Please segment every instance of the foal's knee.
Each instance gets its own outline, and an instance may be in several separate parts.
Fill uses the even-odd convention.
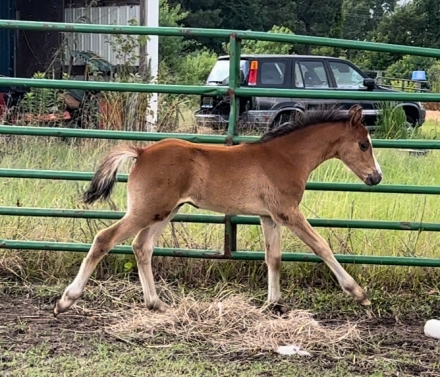
[[[268,251],[266,254],[266,263],[269,268],[274,270],[279,271],[281,268],[281,256],[276,256],[270,255],[270,250],[268,250]]]

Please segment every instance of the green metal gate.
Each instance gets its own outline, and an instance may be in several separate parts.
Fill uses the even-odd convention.
[[[0,125],[0,134],[130,140],[145,141],[157,141],[171,137],[196,142],[216,144],[232,144],[254,139],[253,137],[241,137],[235,134],[235,125],[238,118],[238,104],[241,96],[267,95],[281,97],[328,99],[381,100],[440,102],[440,94],[402,93],[378,93],[322,90],[284,89],[259,89],[239,86],[239,67],[242,39],[326,46],[406,54],[440,58],[440,50],[424,48],[287,34],[227,30],[186,28],[122,26],[34,22],[22,21],[0,20],[0,29],[118,34],[136,35],[185,36],[200,36],[230,40],[230,86],[196,86],[87,82],[67,80],[47,80],[16,78],[0,78],[0,86],[6,86],[136,92],[148,92],[198,95],[205,94],[229,94],[231,98],[231,109],[227,135],[220,136],[172,133],[135,132],[88,130],[78,130],[62,128],[28,127]],[[259,225],[259,218],[252,216],[234,216],[190,214],[181,214],[174,217],[173,222],[225,224],[225,243],[224,254],[215,251],[166,248],[155,248],[154,255],[211,259],[264,260],[264,252],[236,251],[236,225]],[[315,227],[379,229],[410,231],[440,231],[440,223],[427,223],[336,219],[309,219],[310,224]],[[440,195],[440,186],[390,185],[384,184],[372,187],[361,184],[308,182],[306,190],[417,194]],[[0,207],[0,215],[69,218],[103,219],[116,220],[123,216],[123,212],[33,208]],[[342,263],[351,263],[440,267],[440,259],[407,257],[342,255],[335,256]],[[85,172],[13,169],[0,169],[0,177],[85,181],[90,181],[94,173]],[[42,250],[87,252],[91,244],[9,240],[0,239],[0,249]],[[374,148],[385,148],[440,149],[440,141],[406,140],[373,140]],[[321,262],[320,258],[310,253],[283,253],[282,259],[286,261]],[[111,253],[132,254],[131,246],[116,246]],[[127,176],[122,174],[118,176],[118,182],[127,182]]]

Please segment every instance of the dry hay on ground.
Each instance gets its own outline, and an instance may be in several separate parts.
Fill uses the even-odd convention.
[[[193,298],[188,297],[180,299],[173,297],[175,303],[172,309],[165,313],[150,312],[144,309],[135,309],[125,312],[121,320],[107,327],[107,332],[124,340],[149,340],[162,335],[170,336],[178,342],[197,342],[211,345],[222,352],[265,351],[275,351],[279,346],[288,345],[295,345],[312,352],[322,349],[346,347],[361,338],[355,325],[349,323],[330,327],[324,327],[315,320],[310,312],[298,310],[294,310],[279,316],[274,314],[266,307],[257,307],[251,304],[249,300],[242,296],[236,295],[221,299],[215,299],[211,301],[198,301]]]

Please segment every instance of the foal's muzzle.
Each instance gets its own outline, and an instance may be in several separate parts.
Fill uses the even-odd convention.
[[[382,179],[382,174],[376,171],[373,173],[368,175],[364,182],[368,185],[371,186],[372,186],[376,185],[380,183]]]

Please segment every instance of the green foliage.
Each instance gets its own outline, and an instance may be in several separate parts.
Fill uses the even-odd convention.
[[[311,49],[311,54],[317,56],[326,56],[341,57],[345,57],[344,55],[340,54],[340,50],[332,47],[324,46],[318,46],[320,47],[315,47]]]
[[[64,110],[64,100],[62,95],[64,91],[62,90],[50,88],[36,88],[32,87],[29,92],[25,94],[23,98],[20,102],[17,110],[19,122],[22,115],[24,119],[31,120],[35,120],[37,125],[39,122],[37,118],[34,119],[34,116],[50,114],[61,114]],[[48,79],[47,75],[42,72],[36,72],[33,76],[34,79]],[[63,75],[63,79],[67,79],[67,75]]]
[[[399,78],[406,79],[411,79],[412,73],[413,71],[420,70],[428,71],[437,61],[436,59],[427,57],[409,55],[405,55],[399,60],[389,66],[385,73],[387,77]]]
[[[406,116],[405,112],[402,107],[396,107],[394,103],[390,102],[382,102],[379,106],[380,114],[378,117],[376,124],[377,126],[374,133],[374,137],[380,139],[406,139],[412,136],[412,132],[409,128],[406,122]]]
[[[184,50],[191,42],[185,41],[183,37],[173,37],[165,36],[167,37],[159,36],[159,59],[172,69],[174,69],[179,66],[179,60],[180,56]],[[176,4],[174,7],[169,5],[167,0],[160,0],[159,25],[165,27],[176,27],[181,26],[183,20],[184,20],[188,17],[189,13],[188,11],[183,11],[180,4]]]
[[[181,58],[177,73],[179,83],[183,84],[192,85],[200,85],[204,84],[209,74],[217,59],[217,55],[214,53],[206,49],[205,49],[188,54]]]
[[[440,48],[440,39],[438,33],[440,26],[440,3],[436,0],[416,0],[418,1],[407,2],[400,6],[396,7],[395,12],[386,15],[382,18],[373,32],[368,35],[368,39],[372,41],[405,45],[436,48]],[[399,60],[402,56],[395,54],[387,54],[370,52],[365,54],[368,58],[371,68],[381,69],[385,69],[391,64]]]
[[[400,80],[390,80],[389,85],[394,89],[403,91],[408,92],[413,92],[417,91],[418,88],[416,82],[412,81]]]
[[[134,65],[136,61],[140,56],[138,51],[139,45],[144,44],[149,40],[148,36],[127,35],[117,34],[113,34],[107,39],[112,51],[115,55],[117,59],[124,61],[124,66],[129,66]],[[130,26],[138,26],[139,24],[138,20],[134,18],[127,21]]]
[[[428,73],[428,79],[431,87],[431,91],[438,93],[440,92],[440,62],[437,62],[431,66],[428,70],[427,75]]]
[[[340,37],[342,32],[342,16],[341,9],[343,0],[328,0],[320,2],[318,7],[315,0],[296,0],[296,14],[298,21],[298,29],[294,32],[310,35],[336,37]]]
[[[366,35],[375,29],[384,16],[390,15],[396,4],[396,0],[389,1],[379,0],[343,0],[342,7],[342,17],[344,26],[342,36],[344,38],[354,40],[364,40]]]
[[[242,53],[245,54],[293,54],[293,44],[265,41],[245,40],[242,43]],[[289,28],[281,26],[274,25],[268,33],[294,34]],[[223,43],[223,51],[229,55],[229,43]]]
[[[323,36],[341,37],[344,28],[341,8],[343,0],[328,0],[317,5],[315,0],[206,0],[202,2],[197,0],[187,0],[181,1],[171,0],[170,4],[174,5],[181,4],[183,9],[190,12],[184,22],[185,26],[196,27],[266,31],[270,30],[275,25],[284,26],[294,33]],[[203,45],[219,53],[224,49],[220,40],[198,38]],[[307,51],[307,46],[299,45],[294,47],[296,51],[303,52]]]
[[[159,37],[159,72],[158,83],[165,83],[200,84],[208,74],[216,57],[210,56],[208,51],[199,51],[185,56],[185,51],[190,45],[194,45],[194,41],[185,41],[183,37]],[[144,130],[145,124],[145,114],[149,111],[149,99],[152,95],[148,93],[128,93],[106,92],[102,94],[112,110],[106,111],[103,121],[107,126],[112,128],[123,127],[128,130]],[[138,46],[146,40],[138,37],[121,35],[112,38],[110,45],[120,59],[125,61],[114,80],[121,82],[149,82],[151,76],[147,75],[143,80],[139,75],[134,73],[132,67],[139,58]],[[158,118],[161,125],[166,124],[167,130],[172,131],[177,127],[179,117],[181,113],[180,106],[185,100],[185,96],[162,94],[159,98]],[[170,6],[167,0],[160,0],[159,26],[176,27],[181,26],[181,22],[190,14],[182,10],[181,5]],[[138,25],[137,20],[132,19],[129,24]],[[163,126],[159,126],[159,130],[163,130]]]

